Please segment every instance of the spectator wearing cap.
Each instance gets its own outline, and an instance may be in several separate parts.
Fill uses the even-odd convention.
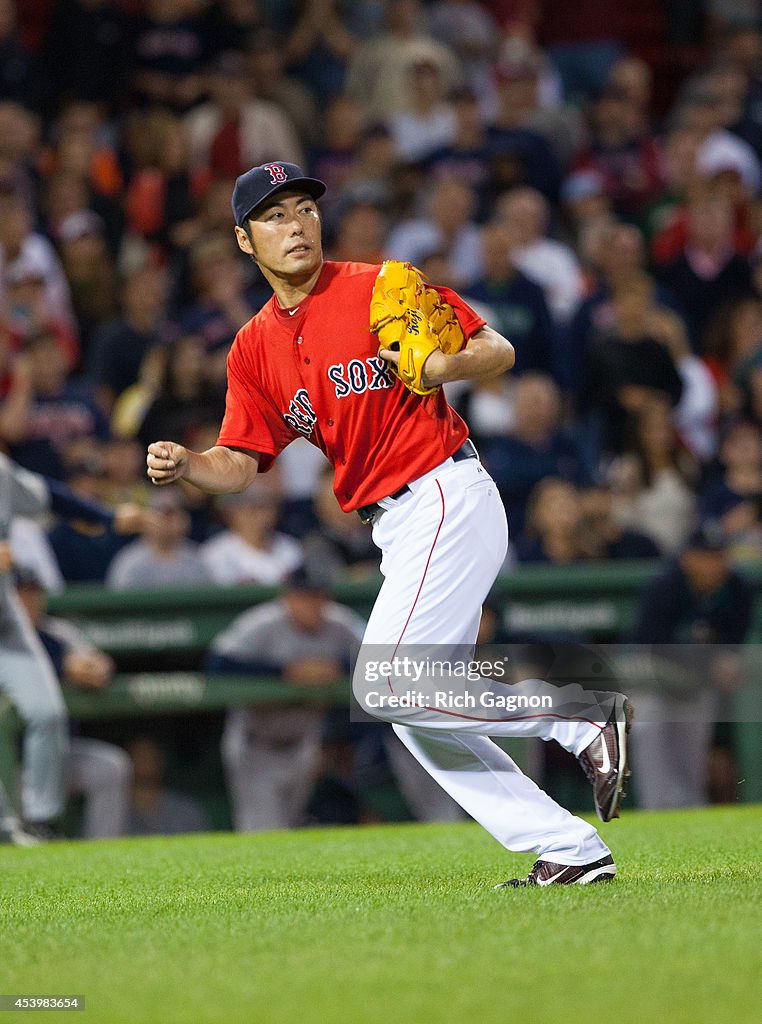
[[[242,613],[214,640],[206,660],[207,671],[252,675],[252,691],[256,690],[257,676],[279,677],[290,689],[314,690],[347,675],[361,642],[365,623],[350,609],[331,601],[323,579],[301,570],[283,579],[280,597]],[[301,824],[318,769],[326,711],[316,702],[244,705],[229,710],[222,742],[223,759],[226,769],[236,831],[254,831],[292,827]]]
[[[739,646],[745,642],[750,626],[755,596],[754,585],[733,567],[727,553],[726,539],[720,525],[709,521],[691,535],[681,553],[646,586],[640,599],[632,641],[647,645],[654,669],[654,679],[643,680],[643,689],[638,694],[639,715],[632,734],[633,781],[639,806],[650,809],[701,806],[707,802],[707,772],[715,721],[722,701],[744,680]],[[680,670],[680,676],[659,678],[658,659]]]
[[[69,380],[66,362],[56,338],[52,333],[44,331],[27,340],[23,350],[15,359],[9,390],[0,412],[0,436],[10,448],[15,459],[26,467],[51,477],[62,478],[65,451],[74,442],[88,439],[105,440],[109,433],[108,424],[89,385]]]
[[[239,494],[217,497],[216,502],[226,528],[201,545],[201,558],[214,582],[220,585],[232,585],[244,583],[258,583],[264,585],[277,585],[303,561],[302,549],[296,540],[276,530],[281,507],[281,498],[275,484],[258,481],[256,485]]]
[[[160,589],[165,587],[198,585],[210,582],[210,576],[199,556],[198,546],[189,539],[191,521],[179,490],[163,490],[151,494],[147,507],[154,514],[148,518],[141,538],[132,542],[116,554],[109,566],[105,584],[115,590],[138,588]]]
[[[59,226],[58,239],[60,258],[69,285],[73,308],[79,327],[83,357],[86,361],[93,334],[97,328],[112,318],[117,309],[117,281],[116,272],[106,240],[104,222],[95,212],[86,209],[74,213],[65,218]]]
[[[0,305],[4,304],[6,297],[7,280],[27,277],[31,275],[40,278],[44,285],[43,296],[44,320],[49,323],[60,323],[76,335],[76,323],[73,312],[69,287],[60,262],[50,241],[44,236],[33,230],[32,212],[24,199],[17,193],[0,192]]]
[[[217,55],[210,64],[207,76],[209,99],[185,115],[185,126],[190,148],[190,165],[193,172],[203,169],[216,178],[235,178],[251,166],[264,164],[269,158],[302,163],[302,152],[294,127],[283,109],[254,95],[251,80],[247,74],[245,57],[238,51],[229,51]]]
[[[608,223],[613,219],[611,201],[606,192],[603,176],[593,169],[574,172],[564,179],[560,191],[560,206],[567,240],[576,251],[581,249],[584,236],[589,229]]]

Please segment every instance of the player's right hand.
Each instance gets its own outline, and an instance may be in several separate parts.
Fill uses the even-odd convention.
[[[153,484],[161,486],[181,479],[186,474],[188,463],[188,452],[186,448],[179,444],[169,441],[160,441],[149,444],[147,451],[147,474]]]

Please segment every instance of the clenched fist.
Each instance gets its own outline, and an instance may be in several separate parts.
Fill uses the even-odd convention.
[[[177,481],[186,474],[188,462],[188,453],[186,448],[174,442],[166,441],[160,441],[149,444],[147,451],[147,474],[154,485],[163,485]]]

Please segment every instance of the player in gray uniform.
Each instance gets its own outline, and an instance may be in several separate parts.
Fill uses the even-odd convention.
[[[67,714],[59,684],[49,658],[18,599],[8,566],[0,570],[0,689],[13,703],[24,723],[22,766],[22,811],[27,830],[43,839],[56,834],[55,824],[63,810],[65,797],[64,761],[68,751]],[[64,485],[25,470],[0,452],[0,544],[7,545],[11,520],[15,516],[36,517],[50,511],[67,518],[78,518],[108,526],[119,532],[135,532],[142,523],[142,509],[126,504],[113,511],[79,497]]]

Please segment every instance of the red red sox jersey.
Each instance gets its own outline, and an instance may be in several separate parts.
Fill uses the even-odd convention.
[[[302,435],[322,450],[335,469],[334,490],[341,507],[347,511],[375,502],[434,468],[457,450],[469,434],[465,423],[450,407],[441,389],[427,396],[414,395],[394,376],[386,362],[377,355],[378,340],[369,330],[369,306],[378,265],[326,262],[312,293],[298,306],[284,311],[273,298],[238,332],[227,360],[228,385],[225,415],[216,444],[260,452],[259,470],[266,473],[285,446]],[[453,307],[468,340],[485,322],[457,294],[440,286],[436,289]]]

